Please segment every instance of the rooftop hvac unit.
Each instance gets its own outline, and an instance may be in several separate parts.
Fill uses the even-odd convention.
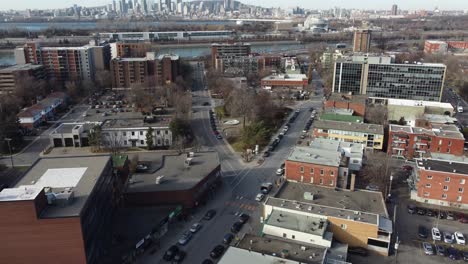
[[[60,206],[65,206],[71,204],[71,203],[73,200],[74,196],[74,192],[70,189],[71,190],[65,190],[61,192],[57,193],[53,193],[55,194],[55,204],[59,205]]]
[[[314,200],[314,195],[310,192],[304,192],[304,196],[303,196],[305,200],[309,200],[310,201]]]

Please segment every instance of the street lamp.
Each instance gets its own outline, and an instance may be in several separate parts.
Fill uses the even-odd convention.
[[[10,155],[11,167],[14,168],[13,158],[12,154],[11,143],[9,143],[13,140],[10,138],[5,138],[3,139],[7,142],[9,149]]]

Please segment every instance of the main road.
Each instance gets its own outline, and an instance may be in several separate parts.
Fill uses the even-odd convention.
[[[213,150],[218,152],[222,170],[223,180],[223,185],[217,193],[215,198],[210,200],[204,208],[193,215],[193,219],[186,224],[184,228],[168,234],[161,242],[161,250],[153,254],[146,254],[139,259],[138,263],[166,263],[162,259],[164,252],[172,245],[176,244],[183,232],[188,230],[193,223],[199,221],[203,224],[202,228],[187,245],[179,247],[187,253],[186,263],[201,263],[205,259],[209,258],[209,254],[216,245],[221,244],[224,235],[230,232],[231,225],[236,221],[241,212],[249,214],[251,218],[238,235],[239,238],[245,233],[251,231],[255,225],[259,225],[260,219],[260,204],[255,201],[255,197],[260,191],[260,185],[264,182],[274,182],[279,178],[275,173],[299,138],[306,123],[310,116],[309,107],[319,109],[322,105],[322,95],[318,96],[298,104],[296,108],[301,112],[274,152],[260,165],[256,163],[246,164],[240,159],[238,154],[234,153],[224,140],[215,138],[210,124],[209,111],[213,104],[212,100],[205,88],[204,75],[204,65],[194,63],[195,84],[193,88],[193,104],[192,127],[198,141],[204,150]],[[214,209],[218,212],[213,219],[209,221],[200,221],[204,214],[209,209]],[[314,86],[322,87],[318,74],[314,72],[314,82],[319,82]],[[323,94],[323,89],[319,88],[319,94]],[[210,102],[210,106],[204,106],[205,102]]]

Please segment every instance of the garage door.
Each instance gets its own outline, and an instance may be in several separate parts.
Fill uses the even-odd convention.
[[[62,140],[63,139],[59,139],[55,138],[53,139],[54,147],[63,147]]]

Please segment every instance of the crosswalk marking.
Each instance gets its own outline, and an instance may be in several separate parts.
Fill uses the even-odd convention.
[[[258,208],[258,205],[254,205],[250,203],[244,203],[232,201],[226,201],[225,204],[227,206],[233,207],[245,210],[254,211]]]

